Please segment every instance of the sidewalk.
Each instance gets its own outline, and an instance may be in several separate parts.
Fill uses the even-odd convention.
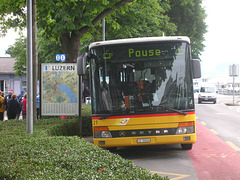
[[[85,140],[91,143],[93,143],[93,137],[91,136],[86,136],[88,137],[83,137],[84,139]]]
[[[2,121],[7,121],[8,120],[7,115],[7,111],[5,111],[4,114],[4,120]],[[19,119],[20,121],[22,118],[22,114],[21,112]]]

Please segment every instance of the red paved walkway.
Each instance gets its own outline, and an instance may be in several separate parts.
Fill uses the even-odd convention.
[[[194,145],[192,150],[187,151],[188,155],[191,160],[193,165],[200,180],[240,180],[240,153],[234,150],[222,140],[210,131],[203,125],[197,121],[197,141]]]

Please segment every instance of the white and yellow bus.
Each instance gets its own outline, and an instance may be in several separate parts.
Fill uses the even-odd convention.
[[[90,60],[91,97],[92,111],[93,140],[95,145],[102,147],[113,147],[168,144],[181,144],[183,149],[192,149],[192,145],[196,142],[196,131],[194,99],[193,88],[193,78],[198,78],[201,76],[199,60],[195,60],[191,59],[190,46],[190,41],[188,37],[148,37],[144,38],[138,38],[114,40],[97,42],[90,44],[88,53],[81,55],[78,59],[78,72],[80,76],[84,74],[84,66],[86,59]]]

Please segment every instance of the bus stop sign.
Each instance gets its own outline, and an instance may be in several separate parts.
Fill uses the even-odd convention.
[[[65,62],[66,60],[66,55],[64,54],[56,54],[56,61],[61,62]]]

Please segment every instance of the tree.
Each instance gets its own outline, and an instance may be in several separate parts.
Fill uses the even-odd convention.
[[[26,68],[26,36],[25,38],[22,34],[17,40],[16,38],[15,44],[10,46],[7,51],[10,52],[11,52],[11,56],[16,58],[14,66],[14,70],[16,71],[16,75],[21,76],[25,76]]]
[[[129,3],[129,4],[120,8],[114,12],[105,17],[106,21],[106,40],[114,39],[129,38],[139,37],[162,36],[163,34],[172,35],[176,32],[176,27],[174,23],[170,22],[170,18],[165,14],[170,8],[168,0],[146,0],[144,1],[138,0],[133,3]],[[102,41],[102,24],[100,23],[91,29],[81,40],[81,46],[80,48],[82,52],[87,52],[87,47],[91,42],[98,41]]]
[[[67,54],[67,62],[75,62],[79,53],[80,46],[85,52],[89,43],[101,39],[102,30],[100,21],[104,16],[106,19],[106,35],[107,39],[126,38],[132,37],[153,36],[161,36],[163,32],[167,35],[186,35],[191,37],[193,57],[198,57],[203,49],[203,36],[206,31],[206,26],[204,22],[205,16],[204,10],[201,6],[201,0],[184,0],[180,2],[176,0],[114,0],[110,1],[96,0],[92,1],[86,0],[50,0],[46,1],[37,1],[38,27],[42,37],[40,38],[47,40],[50,44],[54,44],[61,47],[60,52],[57,47],[56,53],[62,53]],[[25,0],[16,0],[12,3],[6,0],[0,3],[0,10],[6,14],[0,15],[3,24],[7,24],[3,27],[22,27],[26,24],[20,17],[25,17],[24,12]],[[46,52],[54,52],[54,50],[43,48],[39,46],[38,50],[44,50],[38,55],[40,56]],[[15,16],[12,15],[10,19],[5,16],[13,11]],[[50,55],[45,53],[45,57]],[[37,43],[40,43],[39,38]]]
[[[60,37],[61,46],[62,50],[66,55],[67,62],[76,62],[77,57],[79,54],[80,44],[80,40],[89,30],[91,28],[97,25],[104,17],[113,12],[117,9],[135,0],[113,0],[109,1],[97,0],[93,1],[85,0],[50,0],[46,1],[37,1],[38,27],[44,30],[47,36],[52,37],[50,36]],[[3,28],[18,27],[16,26],[23,27],[27,24],[26,23],[24,18],[26,17],[25,10],[25,0],[14,0],[12,1],[2,0],[0,4],[0,11],[5,13],[0,15],[0,18],[2,21]]]
[[[107,19],[106,17],[107,23],[107,38],[111,39],[120,38],[146,37],[161,36],[164,34],[173,35],[176,30],[176,27],[174,23],[170,22],[170,20],[166,13],[170,8],[169,3],[163,0],[162,1],[154,0],[151,1],[146,1],[139,3],[133,3],[129,4],[127,9],[122,13],[117,12],[121,9],[111,14]],[[114,23],[117,25],[113,26],[110,24]]]
[[[39,64],[44,63],[54,63],[55,61],[55,54],[62,53],[61,47],[60,46],[60,42],[58,41],[54,38],[53,37],[48,39],[44,38],[41,34],[44,33],[39,31],[38,34],[38,40],[37,38],[38,44],[38,62]],[[26,37],[22,35],[20,37],[16,39],[15,44],[10,46],[7,51],[10,52],[11,52],[11,56],[16,58],[14,66],[15,74],[18,76],[25,76],[26,70]]]
[[[167,13],[171,20],[170,21],[176,24],[177,28],[176,36],[177,35],[182,35],[189,36],[191,40],[192,50],[192,57],[195,58],[200,59],[201,52],[204,50],[204,34],[208,31],[206,30],[207,26],[204,21],[206,17],[205,11],[204,10],[201,5],[202,5],[202,0],[188,0],[179,2],[179,0],[171,0],[170,3],[171,10]]]
[[[80,40],[88,31],[99,23],[104,17],[113,12],[117,9],[135,0],[116,0],[106,1],[98,0],[92,1],[86,0],[82,1],[74,0],[61,0],[57,1],[53,0],[51,1],[40,1],[38,10],[39,12],[39,26],[44,28],[46,35],[53,35],[56,37],[60,37],[61,47],[63,52],[66,56],[67,62],[75,62],[79,54],[80,44]]]

